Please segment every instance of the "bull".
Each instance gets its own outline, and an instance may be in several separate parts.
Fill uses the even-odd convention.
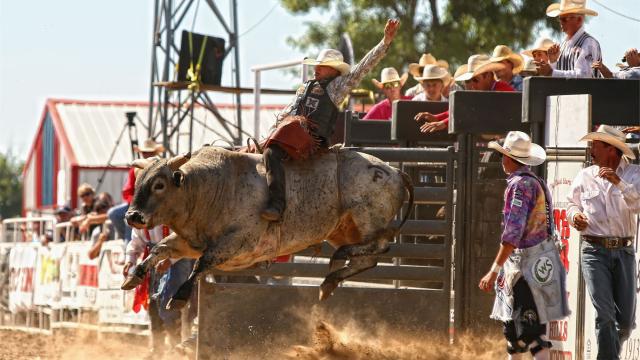
[[[337,149],[318,155],[307,161],[289,162],[286,166],[286,209],[280,222],[270,222],[261,218],[260,213],[268,199],[268,190],[261,155],[236,152],[210,146],[199,150],[192,157],[188,154],[166,159],[157,159],[145,164],[137,163],[142,169],[137,176],[134,197],[125,217],[129,225],[138,228],[167,224],[174,232],[151,249],[150,255],[131,271],[122,285],[122,289],[129,290],[140,284],[147,271],[160,261],[169,258],[193,258],[198,260],[188,279],[179,289],[166,307],[173,309],[181,308],[189,298],[195,281],[202,272],[211,267],[226,271],[244,269],[260,262],[269,261],[277,256],[291,254],[327,240],[336,250],[330,260],[329,272],[320,287],[319,300],[325,300],[343,280],[377,265],[377,256],[387,251],[389,244],[409,215],[408,210],[398,227],[391,224],[408,194],[409,210],[413,203],[413,187],[407,175],[372,156],[344,149]]]

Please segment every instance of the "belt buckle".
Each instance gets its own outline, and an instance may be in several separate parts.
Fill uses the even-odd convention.
[[[618,238],[608,238],[607,241],[607,248],[614,249],[620,247],[620,239]]]

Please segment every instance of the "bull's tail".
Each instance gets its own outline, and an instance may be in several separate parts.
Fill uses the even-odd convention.
[[[398,169],[398,173],[402,176],[403,185],[409,194],[408,204],[407,209],[403,218],[397,228],[395,233],[398,233],[402,227],[406,222],[412,213],[414,205],[414,189],[411,178],[404,172]]]

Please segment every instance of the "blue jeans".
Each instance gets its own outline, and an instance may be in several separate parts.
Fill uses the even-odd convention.
[[[173,295],[177,292],[179,288],[187,279],[192,272],[195,260],[191,259],[182,259],[171,265],[171,266],[166,273],[161,277],[158,289],[158,297],[159,315],[166,327],[170,327],[175,326],[180,319],[181,315],[181,311],[167,310],[166,306]]]
[[[631,246],[618,249],[607,249],[600,245],[593,244],[582,240],[581,249],[582,255],[581,260],[582,272],[594,307],[596,311],[596,332],[598,348],[597,359],[620,359],[619,355],[624,341],[628,338],[635,325],[636,291],[636,283],[635,274],[636,266],[634,250]]]
[[[122,203],[122,204],[111,207],[108,212],[108,216],[117,232],[118,238],[124,239],[125,247],[131,239],[131,235],[132,229],[125,221],[125,215],[129,207],[129,203]]]

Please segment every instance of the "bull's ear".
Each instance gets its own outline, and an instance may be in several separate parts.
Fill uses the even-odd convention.
[[[173,181],[176,187],[181,187],[184,182],[184,174],[182,171],[178,170],[173,172]]]
[[[184,165],[190,158],[192,153],[188,152],[182,155],[178,155],[172,158],[168,161],[168,165],[171,170],[174,171],[178,170],[180,166]]]

